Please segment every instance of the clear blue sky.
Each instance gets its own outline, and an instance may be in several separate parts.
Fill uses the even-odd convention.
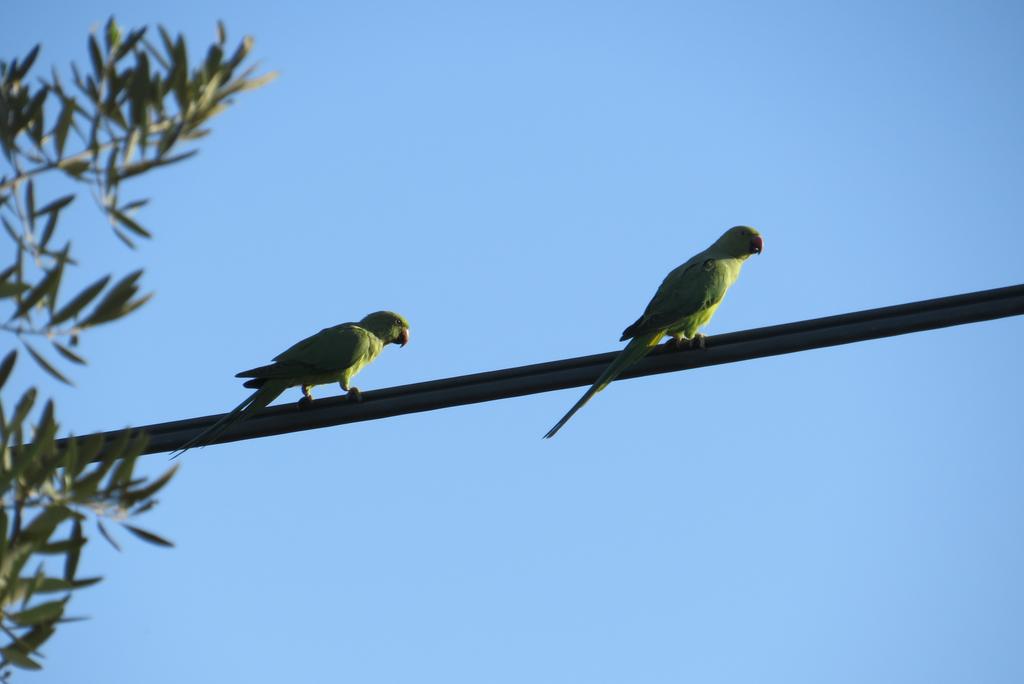
[[[1023,282],[1021,201],[1024,184],[1024,5],[1013,2],[412,2],[262,3],[186,0],[175,2],[9,2],[0,22],[0,48],[8,59],[43,41],[42,65],[84,61],[86,32],[113,12],[125,26],[162,22],[201,49],[222,18],[233,36],[255,35],[257,56],[281,78],[219,117],[198,158],[137,186],[155,200],[142,216],[158,237],[135,254],[123,250],[92,211],[65,227],[89,266],[123,272],[142,264],[157,296],[141,313],[83,339],[91,364],[68,391],[25,368],[20,380],[42,383],[59,401],[65,429],[80,433],[227,411],[246,395],[232,374],[266,361],[302,336],[382,307],[401,311],[412,323],[412,344],[390,349],[358,378],[363,390],[611,350],[667,272],[738,222],[764,233],[766,253],[751,259],[707,332],[717,333]],[[92,619],[63,627],[47,648],[47,669],[27,682],[629,682],[1024,682],[1024,422],[1021,415],[1024,319],[1013,319],[613,384],[549,442],[539,438],[580,394],[574,390],[190,451],[160,507],[139,522],[177,541],[170,551],[127,539],[120,555],[95,536],[82,570],[108,579],[74,599],[73,612]]]

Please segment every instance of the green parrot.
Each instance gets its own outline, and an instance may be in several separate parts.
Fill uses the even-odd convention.
[[[394,343],[404,347],[409,342],[409,324],[403,316],[389,311],[379,311],[367,315],[357,323],[345,323],[326,328],[317,333],[298,342],[274,358],[274,363],[240,372],[235,377],[250,378],[243,386],[257,390],[213,425],[189,441],[173,455],[177,456],[193,446],[205,443],[220,434],[231,425],[244,420],[267,406],[289,387],[301,386],[303,396],[298,403],[301,408],[309,405],[312,400],[311,387],[316,385],[338,382],[349,398],[357,401],[362,399],[359,390],[350,384],[353,377],[380,354],[384,346]]]
[[[736,226],[727,231],[707,249],[695,255],[668,274],[640,318],[623,332],[620,342],[629,339],[629,343],[612,362],[583,396],[544,437],[552,438],[573,415],[626,369],[644,356],[667,335],[672,337],[670,343],[680,347],[684,341],[704,347],[704,336],[696,331],[710,320],[729,288],[737,279],[744,261],[752,254],[760,254],[763,249],[763,239],[756,229],[745,226]]]

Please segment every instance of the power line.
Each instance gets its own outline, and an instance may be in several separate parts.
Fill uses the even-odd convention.
[[[706,349],[675,349],[662,345],[622,375],[622,379],[703,367],[856,342],[1024,314],[1024,284],[748,330],[708,337]],[[357,422],[587,385],[592,383],[619,351],[593,355],[363,392],[363,402],[353,403],[342,397],[324,398],[301,410],[293,403],[271,407],[228,429],[211,443],[222,443]],[[145,454],[173,451],[223,416],[219,414],[139,427],[151,437]],[[101,433],[110,440],[124,431]]]

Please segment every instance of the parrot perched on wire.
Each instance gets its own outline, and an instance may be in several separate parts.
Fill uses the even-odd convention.
[[[250,378],[242,386],[257,389],[250,396],[209,428],[190,440],[173,455],[179,455],[191,447],[207,443],[233,424],[244,420],[267,406],[289,387],[301,386],[303,396],[298,403],[301,408],[309,405],[312,400],[311,388],[316,385],[338,382],[349,398],[357,401],[361,399],[360,391],[350,383],[352,378],[365,366],[374,360],[387,344],[398,344],[404,347],[409,341],[409,324],[403,316],[389,311],[379,311],[367,315],[357,323],[345,323],[326,328],[315,334],[300,341],[274,358],[274,363],[240,372],[235,377]]]
[[[736,226],[727,231],[707,249],[695,255],[668,274],[640,318],[624,330],[620,341],[631,340],[583,396],[544,437],[552,438],[569,419],[593,397],[615,379],[627,368],[643,357],[667,335],[672,337],[670,343],[680,347],[684,341],[704,348],[704,336],[697,331],[710,320],[729,288],[737,279],[744,261],[752,254],[760,254],[763,249],[763,239],[756,229],[745,226]]]

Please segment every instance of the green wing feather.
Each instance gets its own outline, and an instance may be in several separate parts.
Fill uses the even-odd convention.
[[[665,279],[641,317],[624,331],[621,340],[643,335],[660,330],[666,331],[685,325],[686,319],[694,317],[699,319],[701,313],[719,304],[735,277],[730,279],[729,270],[719,261],[701,253],[683,265],[672,271]]]
[[[235,377],[269,379],[300,379],[305,375],[337,371],[351,367],[366,357],[371,350],[371,334],[351,322],[323,329],[317,333],[300,341],[274,358],[275,363],[239,372]]]

